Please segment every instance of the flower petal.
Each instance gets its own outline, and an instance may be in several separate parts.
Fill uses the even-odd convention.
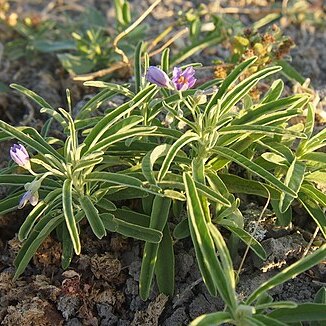
[[[148,81],[161,87],[169,87],[170,85],[170,80],[167,74],[162,70],[154,66],[150,66],[147,71],[145,77]]]

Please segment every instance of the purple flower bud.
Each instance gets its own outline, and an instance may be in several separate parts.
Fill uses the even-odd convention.
[[[192,87],[195,83],[197,79],[195,77],[194,79],[195,72],[194,68],[190,66],[186,68],[182,73],[182,68],[175,67],[173,70],[173,74],[172,81],[176,90],[181,91],[187,90],[188,89]]]
[[[14,144],[10,149],[10,155],[11,157],[14,161],[16,163],[20,166],[26,169],[28,169],[30,168],[30,164],[29,155],[27,151],[23,145],[19,144]]]
[[[26,204],[29,201],[32,206],[36,206],[38,202],[39,198],[38,192],[32,192],[32,190],[28,190],[28,191],[24,193],[19,202],[18,209],[22,209]]]
[[[167,74],[162,70],[154,66],[150,66],[147,71],[145,77],[148,81],[161,87],[170,87],[171,83],[171,82]]]

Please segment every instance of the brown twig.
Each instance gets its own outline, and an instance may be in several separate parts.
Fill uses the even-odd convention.
[[[149,52],[149,57],[151,57],[162,52],[162,51],[174,42],[183,35],[187,33],[188,32],[188,28],[185,28],[181,30],[168,40],[158,49],[150,53]]]

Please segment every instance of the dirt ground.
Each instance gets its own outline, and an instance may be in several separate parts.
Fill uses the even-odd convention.
[[[211,297],[202,282],[190,238],[175,243],[176,265],[176,294],[169,298],[159,293],[154,285],[149,300],[143,302],[138,295],[138,284],[141,262],[143,243],[111,233],[99,242],[87,226],[81,235],[83,254],[74,258],[68,271],[63,271],[60,266],[61,247],[54,235],[45,241],[23,275],[16,282],[12,281],[14,271],[13,260],[21,245],[17,238],[18,229],[30,208],[0,217],[0,325],[65,325],[69,326],[88,325],[141,325],[184,326],[201,314],[223,309],[223,303],[220,298]],[[283,231],[273,226],[273,212],[266,211],[260,227],[261,241],[269,255],[267,261],[262,262],[249,255],[244,266],[238,287],[239,298],[243,298],[258,285],[276,273],[278,269],[301,257],[315,228],[297,208],[295,218],[297,226]],[[64,71],[55,57],[43,55],[29,62],[23,59],[12,61],[4,57],[0,61],[0,79],[4,84],[15,83],[21,84],[42,96],[55,107],[63,106],[65,89],[70,88],[76,105],[93,95],[92,90],[86,90],[80,83],[75,81]],[[306,23],[296,24],[286,21],[280,21],[285,34],[290,35],[297,46],[292,50],[293,66],[307,78],[311,78],[311,83],[321,98],[322,102],[326,104],[326,28]],[[271,294],[277,300],[311,301],[320,286],[326,282],[326,266],[321,264],[308,272],[274,289]],[[0,118],[15,125],[32,125],[40,128],[45,120],[31,102],[16,92],[0,93]],[[153,29],[153,33],[161,31],[163,25],[176,19],[178,11],[195,7],[202,1],[165,0],[146,21]],[[234,1],[206,1],[211,11],[220,9],[218,3],[224,8],[256,9],[269,7],[259,5],[269,1]],[[249,226],[259,216],[264,204],[257,198],[249,197],[242,201],[241,209]],[[44,12],[44,1],[12,1],[12,9],[22,15]],[[110,23],[114,12],[110,1],[86,0],[87,4],[94,6],[103,12]],[[193,60],[210,65],[215,52],[209,49],[193,56]],[[0,143],[0,167],[7,167],[9,143]],[[131,4],[135,11],[141,14],[153,1],[132,0]],[[248,26],[255,15],[242,14],[238,17]],[[13,36],[1,26],[0,43]],[[219,56],[228,56],[228,50],[221,44],[215,49]],[[0,197],[5,198],[8,189],[0,186]],[[86,2],[75,0],[70,3],[77,7]],[[325,122],[323,113],[320,113],[320,129]],[[180,40],[174,47],[174,52],[183,44]],[[242,251],[234,264],[240,263]],[[289,90],[294,86],[290,83],[286,83]],[[315,1],[314,5],[321,6],[321,2]],[[325,110],[326,106],[321,106],[321,110]]]

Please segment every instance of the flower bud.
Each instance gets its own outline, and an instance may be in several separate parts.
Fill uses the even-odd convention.
[[[30,169],[30,160],[29,155],[25,147],[21,144],[14,144],[10,149],[10,155],[11,157],[14,161],[16,163],[20,166],[28,170]]]
[[[145,77],[148,81],[161,87],[171,87],[171,82],[167,74],[162,70],[161,69],[154,66],[150,66],[148,69],[146,74]]]

